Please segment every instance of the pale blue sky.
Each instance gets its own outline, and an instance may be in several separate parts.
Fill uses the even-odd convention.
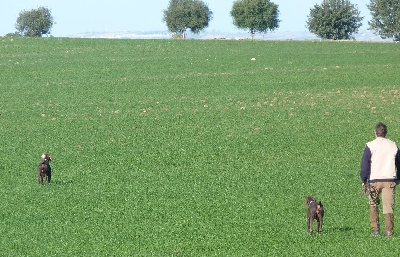
[[[91,32],[147,31],[163,31],[168,29],[162,20],[163,12],[168,6],[169,0],[70,0],[66,1],[62,0],[7,0],[0,3],[0,36],[10,32],[15,32],[15,23],[20,11],[25,10],[30,10],[41,6],[48,7],[51,11],[56,23],[52,29],[52,35],[57,36],[71,36],[82,33]],[[272,2],[279,5],[281,23],[278,32],[295,31],[308,31],[305,27],[305,23],[310,10],[315,4],[320,4],[323,0],[272,0]],[[214,13],[214,17],[206,31],[231,32],[240,31],[233,26],[230,12],[234,0],[203,0]],[[372,18],[366,5],[371,1],[367,0],[352,0],[351,2],[357,5],[361,13],[364,17],[362,29],[368,29],[368,21]]]

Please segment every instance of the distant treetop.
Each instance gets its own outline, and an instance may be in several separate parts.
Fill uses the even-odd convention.
[[[378,35],[382,38],[393,38],[394,41],[400,41],[400,5],[399,0],[371,0],[368,6],[369,10],[371,11],[372,19],[369,23],[370,29],[374,31]]]
[[[279,27],[280,20],[278,19],[279,13],[278,5],[268,0],[236,0],[233,4],[232,8],[230,13],[233,19],[233,23],[237,28],[244,29],[248,29],[251,35],[251,38],[254,38],[254,34],[258,32],[262,33],[266,33],[268,30],[272,31]]]
[[[348,0],[323,0],[320,6],[316,4],[311,10],[307,22],[307,27],[311,33],[315,34],[322,39],[329,39],[336,40],[351,39],[353,33],[357,33],[362,24],[361,22],[363,17],[359,17],[360,13],[357,7]]]
[[[22,36],[33,37],[41,37],[42,35],[49,34],[54,23],[53,18],[49,9],[45,7],[40,7],[37,9],[33,9],[29,11],[24,11],[20,12],[16,22],[15,28],[16,28],[18,33]]]
[[[185,38],[186,29],[190,29],[191,32],[195,34],[199,33],[207,27],[208,27],[209,23],[213,16],[213,12],[209,8],[203,1],[199,0],[170,0],[168,8],[164,12],[163,20],[166,24],[169,31],[174,33],[180,37]]]

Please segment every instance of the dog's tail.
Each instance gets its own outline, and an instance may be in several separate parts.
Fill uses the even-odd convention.
[[[317,206],[316,213],[319,214],[321,213],[323,216],[324,211],[323,206],[321,201],[320,200],[317,204]]]

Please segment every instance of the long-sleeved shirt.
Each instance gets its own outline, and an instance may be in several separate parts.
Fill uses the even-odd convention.
[[[363,183],[368,181],[373,183],[378,181],[385,182],[394,182],[398,179],[400,179],[400,151],[395,143],[389,139],[382,137],[377,137],[375,140],[371,141],[366,144],[362,158],[360,176]]]

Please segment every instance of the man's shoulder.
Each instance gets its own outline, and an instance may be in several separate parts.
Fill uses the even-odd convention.
[[[366,145],[370,148],[376,147],[377,146],[381,146],[383,145],[395,147],[397,148],[397,144],[392,140],[387,138],[381,137],[377,137],[377,138],[373,140],[368,142]]]
[[[396,141],[395,143],[393,140],[386,138],[385,138],[388,144],[389,144],[393,145],[397,147]]]

